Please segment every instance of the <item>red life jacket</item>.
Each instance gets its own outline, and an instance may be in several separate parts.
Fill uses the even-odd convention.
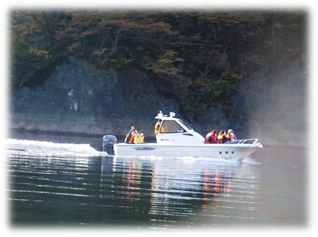
[[[205,143],[216,143],[216,140],[212,138],[215,138],[215,133],[211,131],[211,132],[208,133],[205,138],[205,140],[206,138]],[[211,137],[212,142],[209,141],[210,137]]]
[[[207,140],[213,135],[215,134],[211,131],[211,132],[208,133],[205,138]]]

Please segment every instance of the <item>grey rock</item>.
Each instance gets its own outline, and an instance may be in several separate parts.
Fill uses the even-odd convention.
[[[167,99],[156,91],[150,79],[146,74],[134,69],[125,70],[121,72],[115,72],[112,77],[103,73],[92,65],[84,60],[73,57],[69,57],[51,73],[42,86],[31,90],[27,87],[13,91],[10,97],[10,115],[11,119],[10,128],[31,130],[93,134],[108,134],[125,135],[133,124],[137,129],[144,130],[145,134],[149,136],[154,136],[154,126],[155,122],[154,118],[160,110],[166,113],[173,111],[179,114],[179,106],[176,100]]]
[[[139,130],[143,130],[146,136],[154,136],[155,117],[160,110],[166,115],[171,111],[175,112],[177,116],[183,119],[178,102],[173,99],[168,99],[157,92],[151,80],[147,74],[136,69],[128,69],[121,71],[115,71],[109,76],[86,61],[75,57],[69,57],[51,73],[42,85],[34,89],[24,88],[14,90],[10,95],[10,128],[32,130],[69,133],[80,133],[96,135],[112,134],[123,136],[129,131],[131,124]],[[208,132],[214,129],[218,130],[231,128],[235,131],[238,138],[258,137],[261,142],[266,145],[282,145],[307,146],[307,106],[308,102],[307,93],[307,75],[300,58],[294,65],[281,71],[266,74],[267,68],[254,73],[240,84],[236,94],[231,99],[234,106],[231,118],[226,118],[221,109],[220,105],[209,109],[197,118],[189,121],[193,128],[204,136]]]

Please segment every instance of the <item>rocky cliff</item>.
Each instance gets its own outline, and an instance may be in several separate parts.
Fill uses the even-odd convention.
[[[83,59],[69,57],[52,72],[49,77],[44,80],[43,84],[31,89],[27,87],[12,91],[10,95],[10,129],[20,129],[45,131],[65,133],[73,133],[97,135],[112,134],[125,135],[132,124],[139,130],[144,130],[146,136],[154,136],[155,117],[160,109],[165,115],[172,111],[178,116],[184,119],[179,110],[179,106],[176,100],[166,98],[157,92],[150,78],[143,72],[133,69],[115,72],[110,76],[105,74]],[[234,129],[238,138],[257,137],[266,145],[272,145],[285,144],[306,146],[306,134],[307,112],[306,101],[307,75],[298,60],[293,67],[274,73],[266,74],[266,69],[253,74],[239,86],[237,93],[232,99],[234,104],[233,118],[226,118],[219,107],[210,109],[196,119],[191,121],[193,128],[204,135],[212,129]]]
[[[105,74],[84,60],[73,57],[70,57],[56,68],[41,86],[31,89],[27,87],[20,89],[14,90],[11,95],[11,119],[10,128],[31,130],[50,131],[67,133],[98,134],[109,134],[124,135],[129,130],[131,125],[135,125],[139,129],[145,131],[148,136],[153,136],[153,127],[155,122],[154,118],[157,114],[159,110],[179,112],[177,102],[173,100],[167,99],[157,93],[152,83],[145,73],[132,69],[114,73],[112,77]]]

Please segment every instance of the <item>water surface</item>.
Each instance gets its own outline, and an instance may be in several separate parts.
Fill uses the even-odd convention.
[[[7,139],[7,168],[9,177],[8,194],[10,226],[101,226],[111,228],[127,228],[170,229],[228,227],[292,226],[303,227],[307,225],[307,158],[305,150],[288,147],[262,148],[241,163],[217,159],[195,158],[190,157],[171,159],[172,158],[110,157],[88,144],[77,144],[11,139]]]

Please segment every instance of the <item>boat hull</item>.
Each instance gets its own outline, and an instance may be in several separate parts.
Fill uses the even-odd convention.
[[[222,158],[228,160],[241,161],[250,155],[258,148],[257,144],[202,144],[198,145],[176,144],[166,144],[166,145],[154,143],[142,144],[130,144],[120,143],[118,144],[114,144],[114,150],[115,156],[127,156],[131,157],[133,156],[154,157],[152,156],[159,157],[201,157]]]

